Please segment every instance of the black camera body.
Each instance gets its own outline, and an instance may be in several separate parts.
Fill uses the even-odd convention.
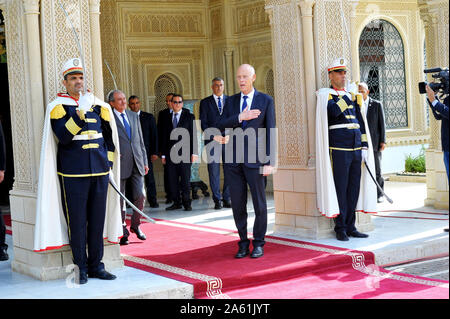
[[[433,78],[438,80],[439,82],[428,83],[426,82],[420,82],[419,85],[419,90],[420,94],[426,94],[426,85],[428,85],[433,91],[437,93],[441,93],[441,95],[444,95],[449,94],[449,69],[447,68],[444,69],[440,68],[435,68],[431,69],[428,69],[424,70],[424,73],[433,73],[432,76]]]

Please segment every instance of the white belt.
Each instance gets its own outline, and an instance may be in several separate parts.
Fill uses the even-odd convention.
[[[103,137],[102,133],[98,133],[96,134],[89,134],[75,135],[73,138],[73,140],[90,140],[99,139]]]
[[[346,124],[340,124],[329,126],[329,128],[330,130],[343,128],[352,129],[359,129],[360,127],[360,125],[356,123],[348,123]]]

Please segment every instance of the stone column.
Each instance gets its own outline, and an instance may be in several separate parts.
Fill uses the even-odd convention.
[[[61,89],[62,76],[60,72],[63,64],[77,50],[64,14],[54,0],[16,0],[7,2],[7,29],[8,65],[8,74],[10,86],[11,119],[12,123],[15,167],[15,184],[10,196],[14,257],[11,264],[12,270],[42,280],[65,278],[70,274],[66,270],[72,261],[70,247],[38,253],[33,251],[36,213],[36,203],[41,144],[45,110],[44,105],[52,101]],[[92,59],[90,52],[91,46],[88,2],[83,0],[71,1],[81,14],[74,13],[71,17],[83,19],[87,26],[82,38],[85,55],[85,62],[91,69]],[[105,248],[103,261],[108,269],[124,266],[120,254],[119,245],[108,245]],[[94,86],[89,81],[89,87]]]
[[[28,67],[30,79],[31,110],[32,112],[34,123],[44,123],[44,116],[43,85],[42,75],[41,54],[41,48],[39,30],[39,4],[40,0],[23,0],[27,39]],[[33,150],[35,155],[35,163],[36,167],[39,167],[40,152],[40,144],[42,133],[42,129],[40,124],[33,126],[35,142],[33,146]]]
[[[352,46],[351,51],[351,55],[352,59],[351,68],[352,75],[351,79],[354,81],[360,81],[359,56],[359,39],[356,33],[356,8],[360,0],[349,0],[351,8],[350,15],[350,33]]]
[[[104,98],[103,93],[104,89],[103,88],[103,65],[101,47],[100,17],[100,0],[89,0],[89,11],[91,26],[90,25],[91,37],[92,66],[94,89],[94,95],[102,99]]]
[[[449,35],[449,5],[448,1],[442,0],[429,1],[421,7],[421,17],[424,22],[425,30],[427,65],[429,68],[438,67],[444,67],[448,66],[449,60],[449,46],[448,42],[441,39],[447,39]],[[430,110],[430,135],[431,137],[429,147],[426,153],[427,187],[427,198],[424,204],[439,209],[449,209],[449,186],[443,159],[440,130],[441,130],[441,122],[435,120]],[[427,80],[432,81],[431,76]]]
[[[224,52],[225,64],[225,84],[226,94],[230,95],[230,96],[234,94],[235,90],[235,79],[234,56],[234,52],[233,48],[225,48]]]
[[[313,7],[316,0],[304,0],[299,3],[301,9],[302,33],[304,40],[303,51],[304,49],[304,64],[306,81],[305,83],[307,112],[308,118],[308,130],[309,142],[308,149],[309,147],[308,162],[308,167],[315,167],[315,125],[311,125],[315,122],[316,86],[315,65],[313,30]]]
[[[322,64],[324,71],[330,60],[342,56],[342,52],[335,54],[334,50],[322,51],[324,45],[319,45],[313,31],[313,19],[317,19],[313,14],[316,6],[320,4],[319,13],[332,8],[325,8],[323,1],[303,0],[266,0],[265,8],[269,15],[271,24],[273,57],[279,150],[278,157],[278,170],[274,177],[274,195],[276,211],[275,222],[275,233],[286,233],[308,238],[334,237],[334,220],[321,216],[317,208],[315,173],[315,134],[316,84],[322,83]],[[358,217],[357,223],[361,231],[365,231],[373,229],[368,219]],[[319,38],[326,36],[327,32],[326,28],[336,28],[336,25],[327,24],[319,31]],[[326,55],[319,55],[317,50]]]
[[[272,42],[277,119],[279,152],[278,157],[278,171],[273,177],[276,212],[275,221],[275,232],[298,235],[302,237],[315,238],[331,235],[331,221],[321,217],[316,207],[315,169],[309,157],[314,153],[313,144],[310,143],[310,132],[314,132],[315,123],[315,112],[309,112],[315,109],[315,81],[310,76],[315,73],[313,64],[305,65],[314,61],[313,45],[305,47],[307,41],[312,41],[312,28],[308,25],[311,21],[313,1],[285,0],[266,0],[265,8],[269,15],[272,33]],[[311,28],[308,35],[308,28]]]
[[[13,237],[14,258],[11,264],[14,271],[29,274],[33,271],[29,267],[32,257],[35,217],[37,185],[44,113],[43,88],[41,57],[41,49],[39,29],[40,0],[23,0],[14,3],[10,2],[7,8],[7,25],[8,69],[10,88],[11,120],[12,121],[15,169],[15,179],[14,186],[10,194],[10,203]],[[20,76],[20,84],[15,80]]]

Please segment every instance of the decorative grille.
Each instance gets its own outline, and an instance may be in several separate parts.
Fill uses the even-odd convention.
[[[398,31],[391,23],[384,20],[372,20],[364,29],[359,40],[360,74],[361,81],[367,82],[369,88],[371,97],[381,101],[384,108],[387,128],[392,129],[408,127],[408,120],[405,77],[404,44]]]
[[[166,108],[166,95],[169,93],[178,93],[176,84],[174,80],[171,76],[167,74],[162,74],[155,82],[154,88],[155,96],[154,114],[158,114],[162,110]]]
[[[267,72],[265,80],[265,89],[267,94],[273,97],[274,97],[274,74],[272,69],[271,69]]]

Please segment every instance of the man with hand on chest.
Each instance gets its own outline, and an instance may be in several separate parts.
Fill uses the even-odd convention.
[[[264,256],[265,235],[267,230],[267,204],[265,190],[267,176],[273,173],[276,162],[276,143],[275,128],[276,124],[274,102],[272,97],[256,90],[253,85],[256,79],[255,69],[250,64],[243,64],[238,68],[236,78],[241,92],[230,97],[226,107],[217,125],[219,129],[233,132],[229,137],[225,151],[225,174],[229,181],[232,211],[235,222],[240,238],[235,258],[243,258],[250,254],[250,241],[247,235],[247,201],[248,187],[250,188],[255,214],[255,221],[253,227],[253,250],[251,254],[252,259]]]

